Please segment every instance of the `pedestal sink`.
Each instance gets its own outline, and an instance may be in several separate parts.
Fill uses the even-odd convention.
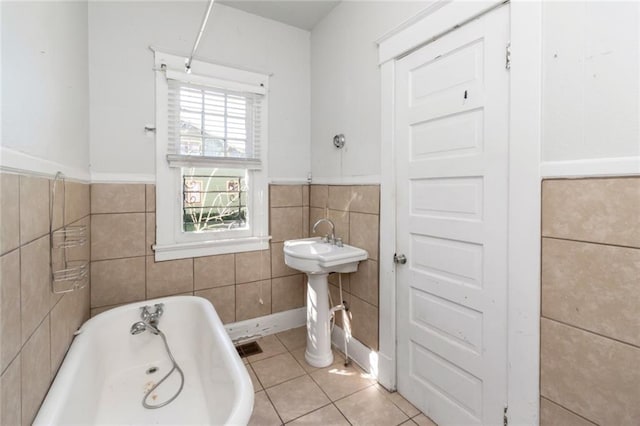
[[[305,360],[314,367],[323,367],[333,364],[333,354],[331,350],[330,321],[330,308],[328,298],[328,274],[333,272],[346,273],[355,272],[360,261],[367,259],[368,255],[365,250],[345,244],[341,247],[324,241],[319,238],[302,239],[286,241],[284,245],[285,264],[307,274],[308,278],[307,305],[307,344],[305,354]]]

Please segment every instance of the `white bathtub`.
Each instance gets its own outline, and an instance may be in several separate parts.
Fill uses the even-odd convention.
[[[254,395],[251,381],[245,368],[212,305],[202,297],[178,296],[135,303],[104,312],[86,322],[75,339],[35,420],[34,425],[58,425],[123,424],[134,425],[165,424],[184,425],[188,424],[215,425],[222,424],[247,425],[252,411]],[[174,402],[160,409],[144,409],[141,402],[146,390],[165,375],[171,368],[161,337],[148,332],[136,335],[130,335],[131,324],[140,320],[140,307],[164,302],[164,313],[159,322],[158,328],[165,333],[169,346],[185,375],[184,389]],[[169,399],[179,387],[179,374],[175,373],[156,390],[157,402]],[[146,374],[150,367],[159,367],[156,373]]]

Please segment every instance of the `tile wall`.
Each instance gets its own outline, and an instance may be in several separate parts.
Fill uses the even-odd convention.
[[[194,294],[211,300],[225,324],[302,307],[305,303],[305,275],[284,265],[283,246],[285,240],[310,236],[310,226],[321,217],[330,217],[336,223],[336,235],[342,237],[344,241],[366,249],[369,253],[369,259],[361,264],[358,272],[343,276],[344,298],[350,306],[352,318],[352,334],[360,341],[374,349],[378,348],[378,272],[379,186],[275,185],[270,185],[270,234],[272,238],[269,250],[160,262],[155,262],[151,248],[155,237],[155,185],[133,184],[93,184],[91,188],[92,240],[91,252],[92,268],[92,286],[91,301],[92,315],[122,304],[175,294]],[[331,290],[334,302],[339,304],[338,285],[331,285]],[[323,225],[318,230],[318,235],[324,235],[328,229]],[[330,276],[331,283],[337,284],[337,277]]]
[[[90,286],[78,291],[61,295],[52,294],[50,284],[50,269],[49,210],[51,180],[42,178],[2,173],[0,179],[0,369],[0,425],[31,424],[66,353],[73,337],[73,333],[89,316],[89,304]],[[54,230],[64,225],[89,225],[89,184],[67,182],[65,189],[58,186],[54,211]],[[88,244],[83,251],[73,254],[89,259],[89,248]],[[63,219],[63,201],[65,210]]]
[[[352,335],[361,342],[373,349],[378,350],[379,265],[378,261],[379,245],[379,232],[380,190],[378,185],[310,185],[310,202],[309,223],[311,227],[320,218],[326,217],[334,221],[336,236],[342,238],[344,242],[367,250],[369,258],[360,264],[356,273],[342,275],[343,297],[350,309]],[[338,277],[334,273],[330,278],[330,290],[334,304],[338,304],[340,300],[338,289]],[[325,235],[329,230],[328,224],[320,224],[317,230],[317,235]],[[337,323],[342,326],[341,316],[338,312]]]
[[[93,184],[91,188],[92,242],[91,250],[92,276],[91,310],[93,315],[115,306],[127,303],[178,294],[192,294],[210,299],[225,324],[297,308],[304,307],[304,275],[285,266],[282,251],[283,240],[306,236],[308,227],[308,185],[270,186],[270,231],[273,238],[269,250],[211,256],[160,262],[155,262],[151,247],[155,240],[155,186],[140,184]]]
[[[548,180],[543,182],[542,211],[541,391],[541,425],[640,425],[640,287],[640,177],[566,180]]]

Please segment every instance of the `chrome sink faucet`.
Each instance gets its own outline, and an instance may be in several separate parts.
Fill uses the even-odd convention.
[[[326,235],[323,239],[324,242],[341,247],[343,246],[342,239],[335,237],[335,226],[333,222],[329,219],[325,218],[321,218],[313,224],[312,232],[315,234],[318,224],[325,222],[329,224],[331,228],[331,233]]]

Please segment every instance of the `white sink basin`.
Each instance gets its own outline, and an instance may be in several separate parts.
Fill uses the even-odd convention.
[[[286,241],[284,247],[285,263],[290,267],[306,273],[308,277],[307,298],[307,346],[305,352],[305,359],[310,365],[320,368],[333,364],[333,355],[331,348],[330,310],[328,294],[328,274],[333,272],[344,273],[356,272],[359,262],[367,259],[368,254],[365,250],[347,245],[340,247],[324,242],[319,237]]]
[[[341,247],[324,242],[319,237],[286,241],[284,245],[285,263],[290,267],[309,274],[325,274],[334,272],[347,273],[355,272],[359,262],[367,259],[368,254],[365,250],[345,244]]]

